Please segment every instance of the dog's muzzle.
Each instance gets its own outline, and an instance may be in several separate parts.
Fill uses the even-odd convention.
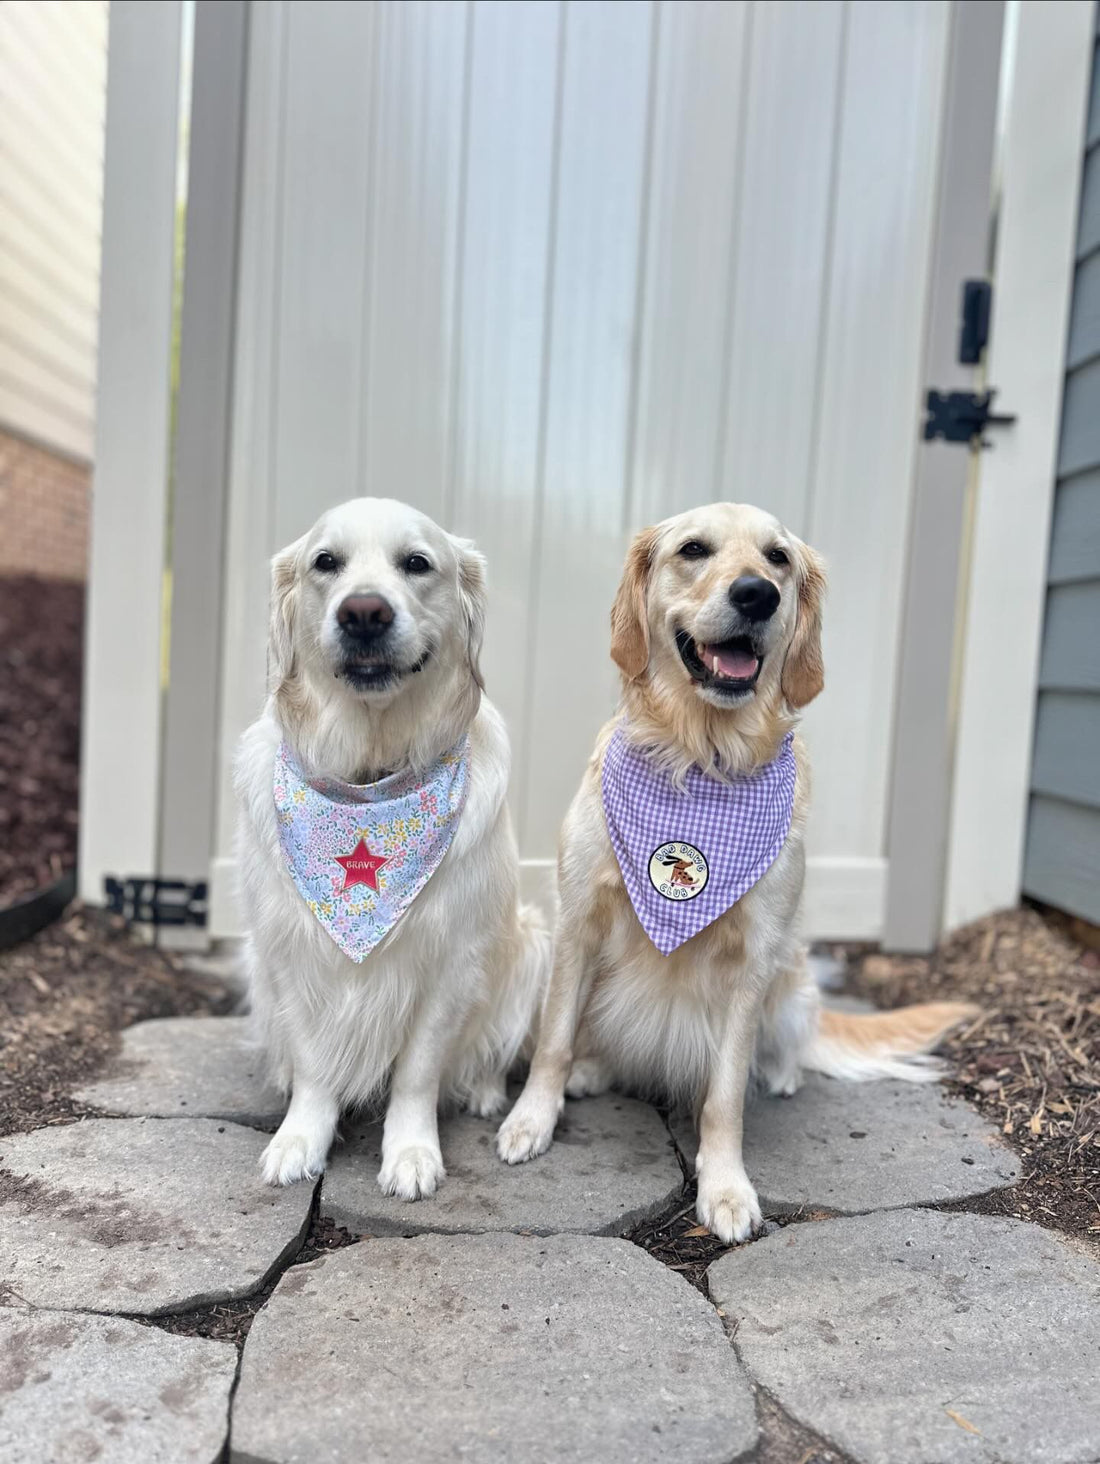
[[[391,602],[377,592],[347,596],[337,609],[336,616],[342,647],[342,663],[337,673],[356,691],[375,691],[390,688],[397,680],[421,671],[431,655],[430,648],[412,665],[402,665],[387,646],[397,618]]]

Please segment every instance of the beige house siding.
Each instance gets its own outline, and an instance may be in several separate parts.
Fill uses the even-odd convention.
[[[0,426],[87,461],[92,457],[107,49],[107,4],[102,0],[6,0],[0,8]]]
[[[5,0],[0,7],[0,572],[37,572],[65,578],[83,578],[86,547],[88,468],[93,454],[104,128],[107,62],[107,4],[105,0]]]

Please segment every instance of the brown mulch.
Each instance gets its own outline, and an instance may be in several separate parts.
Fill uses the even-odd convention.
[[[70,1098],[71,1091],[95,1077],[119,1047],[119,1030],[145,1018],[202,1013],[225,1014],[233,1010],[238,997],[224,982],[188,971],[173,955],[138,942],[118,918],[73,905],[63,919],[22,944],[0,953],[0,1135],[77,1118],[84,1111]]]
[[[84,609],[84,585],[25,576],[0,576],[0,906],[51,882],[76,865],[81,687]]]
[[[954,933],[931,958],[864,954],[852,962],[847,989],[884,1007],[937,999],[967,999],[983,1007],[983,1016],[947,1040],[943,1050],[953,1071],[945,1086],[968,1100],[997,1126],[1022,1159],[1022,1180],[1010,1190],[997,1192],[964,1207],[1015,1216],[1078,1236],[1100,1236],[1100,954],[1079,944],[1052,919],[1026,907],[992,916]]]

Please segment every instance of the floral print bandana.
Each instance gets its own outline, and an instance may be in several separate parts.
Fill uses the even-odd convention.
[[[280,845],[289,871],[299,891],[328,935],[350,959],[358,963],[385,937],[435,872],[450,846],[468,789],[469,738],[465,737],[423,776],[401,771],[370,784],[354,785],[331,779],[307,779],[288,744],[281,744],[275,761],[273,787]]]
[[[775,761],[726,782],[705,775],[698,767],[690,768],[683,792],[644,752],[627,741],[621,728],[615,730],[605,752],[602,773],[602,799],[608,831],[632,905],[641,925],[657,949],[665,956],[722,915],[762,877],[783,848],[792,818],[796,773],[792,734],[787,734]]]

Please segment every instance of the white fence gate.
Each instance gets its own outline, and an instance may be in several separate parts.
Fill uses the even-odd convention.
[[[816,935],[875,936],[882,924],[893,696],[914,453],[948,8],[945,4],[719,3],[341,3],[292,1],[252,7],[246,129],[220,744],[225,756],[263,698],[267,559],[329,504],[360,493],[400,496],[478,541],[489,557],[492,593],[485,661],[489,691],[505,713],[514,741],[513,801],[523,859],[534,871],[552,866],[559,823],[616,687],[607,651],[608,612],[629,533],[640,525],[717,497],[760,502],[825,552],[833,578],[827,620],[828,692],[807,719],[816,775],[807,922]],[[222,779],[213,892],[215,934],[230,929],[232,799]]]

